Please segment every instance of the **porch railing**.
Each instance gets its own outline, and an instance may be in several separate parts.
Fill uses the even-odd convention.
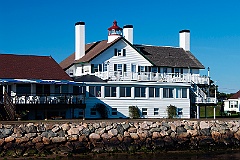
[[[209,77],[205,76],[201,76],[198,74],[193,74],[187,73],[183,74],[179,73],[163,73],[145,72],[140,72],[136,73],[132,72],[127,72],[116,71],[112,72],[97,72],[93,74],[104,80],[123,81],[129,80],[144,81],[150,81],[169,82],[173,82],[171,83],[178,82],[182,82],[191,83],[192,81],[196,84],[209,84]]]
[[[31,95],[25,94],[27,95],[21,95],[11,96],[11,102],[14,104],[84,104],[85,102],[85,98],[84,94],[79,95],[65,94],[59,94],[41,95]]]

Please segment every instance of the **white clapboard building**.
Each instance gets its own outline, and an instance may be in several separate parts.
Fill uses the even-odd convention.
[[[126,25],[122,28],[118,26],[115,20],[112,25],[108,30],[108,39],[87,44],[85,44],[85,22],[79,22],[75,24],[75,52],[62,61],[60,65],[66,72],[71,77],[76,81],[83,82],[87,85],[84,87],[86,107],[85,118],[100,118],[98,113],[94,107],[96,103],[101,103],[108,107],[108,118],[129,118],[129,106],[135,106],[139,108],[142,118],[164,118],[168,117],[166,109],[171,105],[177,107],[177,117],[182,118],[199,117],[199,105],[213,103],[217,101],[213,98],[207,97],[207,93],[203,92],[202,87],[208,86],[210,80],[208,76],[200,76],[200,70],[205,68],[190,51],[190,30],[183,30],[179,32],[180,47],[170,47],[134,44],[133,25]]]

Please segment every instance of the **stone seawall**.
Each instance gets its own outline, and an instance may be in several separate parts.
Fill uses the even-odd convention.
[[[94,152],[117,152],[156,151],[208,150],[229,149],[240,149],[240,120],[220,121],[195,121],[187,120],[165,121],[167,120],[145,121],[139,122],[128,120],[124,122],[111,122],[111,120],[105,120],[101,122],[72,122],[67,123],[47,122],[38,123],[6,124],[0,124],[0,156],[11,156],[15,157],[22,156],[44,156],[50,154],[74,154]]]

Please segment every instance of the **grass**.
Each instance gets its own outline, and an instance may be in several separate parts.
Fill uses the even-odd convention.
[[[214,106],[207,106],[206,109],[206,118],[213,118],[214,116]],[[220,110],[221,110],[221,106],[216,106],[215,115],[217,117],[227,117],[224,115],[222,116]],[[200,118],[205,118],[205,106],[201,106],[200,109]],[[237,113],[235,114],[230,115],[232,116],[226,116],[229,118],[240,118],[240,117]]]

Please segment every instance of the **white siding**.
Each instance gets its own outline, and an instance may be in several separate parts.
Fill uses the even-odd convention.
[[[114,69],[114,64],[127,64],[127,72],[131,72],[131,68],[130,64],[134,64],[144,66],[151,66],[153,65],[140,54],[134,49],[129,45],[127,44],[122,40],[121,40],[112,46],[107,50],[97,57],[90,62],[93,64],[101,64],[108,61],[109,63],[109,70],[111,73]],[[126,49],[126,56],[114,56],[114,50],[115,48],[119,50]]]

